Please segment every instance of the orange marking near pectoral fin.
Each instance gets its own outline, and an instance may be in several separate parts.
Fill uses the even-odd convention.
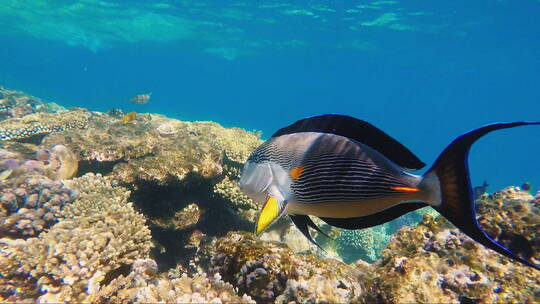
[[[299,179],[304,170],[304,168],[305,167],[302,166],[294,168],[289,171],[289,175],[290,175],[292,179],[297,180]]]
[[[420,190],[419,188],[411,187],[401,187],[397,186],[399,187],[391,187],[392,190],[404,192],[419,192]]]

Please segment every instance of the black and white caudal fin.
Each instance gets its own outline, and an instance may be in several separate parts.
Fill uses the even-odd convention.
[[[433,179],[433,175],[438,179],[440,187],[440,203],[433,207],[453,224],[473,239],[486,247],[491,249],[503,255],[539,270],[540,266],[518,256],[510,250],[497,242],[490,237],[479,227],[476,216],[473,193],[470,180],[468,164],[468,156],[470,148],[475,141],[492,131],[526,125],[540,124],[540,122],[516,122],[512,123],[500,123],[488,125],[469,132],[457,138],[443,151],[435,162],[432,168],[424,175],[425,179]]]

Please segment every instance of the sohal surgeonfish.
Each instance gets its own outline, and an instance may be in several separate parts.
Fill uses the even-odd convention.
[[[279,130],[268,140],[253,151],[244,166],[239,185],[243,192],[263,206],[256,222],[256,235],[260,234],[281,216],[288,215],[300,231],[312,242],[317,245],[310,234],[309,227],[321,231],[308,216],[315,216],[330,225],[346,229],[361,229],[382,224],[414,210],[427,206],[431,206],[472,239],[503,255],[539,270],[539,266],[517,255],[488,236],[478,225],[468,167],[468,156],[471,145],[478,139],[492,131],[526,125],[538,125],[540,122],[525,122],[499,123],[487,125],[459,136],[443,151],[429,170],[424,175],[414,175],[408,172],[422,168],[426,165],[403,145],[382,131],[367,122],[343,115],[328,114],[304,119]]]

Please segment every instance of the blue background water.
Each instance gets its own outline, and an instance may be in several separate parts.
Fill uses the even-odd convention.
[[[490,122],[540,119],[540,2],[536,1],[317,1],[274,2],[260,1],[162,1],[158,2],[90,1],[50,1],[48,5],[34,0],[24,1],[6,0],[0,11],[0,62],[0,84],[67,106],[80,106],[99,111],[117,108],[127,111],[154,112],[185,120],[213,120],[225,125],[261,131],[266,138],[277,129],[305,116],[329,112],[348,114],[371,122],[399,140],[429,164],[454,137],[464,132]],[[490,135],[473,148],[471,168],[475,185],[487,180],[491,191],[528,181],[540,186],[540,127],[525,127]],[[128,101],[134,94],[153,92],[150,104],[134,105]]]

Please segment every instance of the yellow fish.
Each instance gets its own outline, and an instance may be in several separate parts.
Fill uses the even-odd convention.
[[[137,114],[136,112],[131,112],[123,116],[122,121],[122,123],[126,124],[129,123],[134,120]]]

